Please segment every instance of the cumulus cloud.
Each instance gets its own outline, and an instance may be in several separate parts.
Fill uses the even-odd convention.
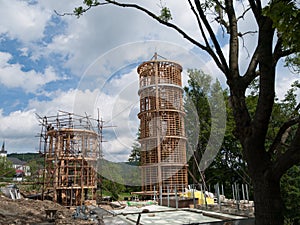
[[[39,5],[35,4],[31,4],[27,1],[23,1],[13,0],[9,1],[1,0],[0,2],[1,4],[0,13],[3,19],[0,25],[0,34],[5,34],[11,39],[17,39],[23,42],[27,42],[37,40],[43,37],[43,32],[46,24],[50,17],[52,12],[44,8],[39,7]]]
[[[39,131],[39,129],[35,115],[35,111],[34,109],[23,111],[17,110],[19,111],[12,112],[8,115],[3,115],[3,111],[4,110],[0,109],[0,137],[7,142],[6,146],[9,153],[16,152],[32,152],[36,150],[36,146],[38,146],[38,139],[34,137]]]
[[[107,128],[103,132],[104,138],[108,142],[103,143],[105,156],[118,161],[122,161],[127,160],[129,154],[133,143],[137,138],[139,123],[137,116],[139,110],[138,89],[138,77],[134,67],[129,73],[118,76],[112,77],[102,89],[98,96],[94,105],[94,110],[99,109],[101,115],[104,120],[104,124]]]
[[[2,110],[0,110],[0,125],[1,123],[0,130],[0,136],[7,137],[22,137],[26,136],[27,137],[32,135],[32,131],[36,130],[34,125],[36,121],[35,114],[34,116],[35,111],[33,108],[32,110],[24,111],[16,111],[11,113],[7,116],[3,116]]]
[[[91,10],[78,19],[74,17],[68,16],[61,17],[60,19],[66,22],[67,26],[65,32],[54,37],[51,43],[47,44],[43,52],[36,53],[47,55],[51,53],[57,53],[66,57],[65,66],[71,69],[74,74],[81,75],[88,66],[96,59],[104,54],[121,45],[129,43],[147,40],[151,39],[169,41],[180,45],[186,48],[192,48],[192,44],[182,38],[183,37],[171,29],[163,26],[136,9],[126,9],[114,6],[101,6]],[[197,38],[200,37],[192,26],[195,22],[194,17],[185,11],[177,4],[170,2],[173,11],[179,16],[173,18],[182,25],[184,30],[190,33]],[[69,9],[63,8],[59,2],[57,5],[52,4],[47,6],[62,12],[69,12],[73,10],[72,7],[78,6],[78,4],[68,4]],[[159,8],[156,2],[145,1],[139,3],[143,4],[152,9],[159,14]],[[153,48],[152,53],[157,49]],[[132,52],[137,50],[130,49]],[[46,3],[38,3],[43,5]]]
[[[27,93],[34,93],[44,85],[50,82],[59,80],[59,79],[54,70],[54,68],[50,67],[45,67],[44,73],[40,73],[33,70],[23,71],[22,67],[19,63],[13,64],[9,63],[9,60],[12,59],[12,55],[4,52],[0,52],[0,82],[4,85],[9,88],[21,88]]]

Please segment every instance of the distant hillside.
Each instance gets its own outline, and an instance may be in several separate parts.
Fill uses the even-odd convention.
[[[12,157],[17,158],[25,162],[36,161],[38,164],[43,165],[44,163],[44,159],[42,154],[36,153],[10,153],[12,154],[8,154],[7,157]],[[120,165],[125,164],[132,166],[138,166],[139,162],[115,162],[116,165]]]
[[[11,157],[18,158],[18,159],[26,162],[35,161],[39,164],[43,165],[44,159],[42,155],[38,153],[10,153],[12,154],[8,154],[7,157]]]

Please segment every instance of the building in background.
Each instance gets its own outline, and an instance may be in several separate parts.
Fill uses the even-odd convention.
[[[1,160],[7,161],[11,163],[11,167],[15,169],[14,181],[23,181],[25,176],[30,176],[30,167],[26,162],[14,157],[11,157],[7,156],[7,150],[5,150],[5,143],[4,140],[1,148],[0,155]]]
[[[3,142],[0,153],[0,157],[4,159],[6,159],[7,155],[7,151],[5,149],[5,143],[3,140]]]
[[[16,170],[16,176],[14,177],[20,177],[29,176],[31,175],[30,170],[30,166],[26,164],[28,163],[26,162],[14,157],[7,157],[7,160],[11,162],[12,163],[12,167]]]

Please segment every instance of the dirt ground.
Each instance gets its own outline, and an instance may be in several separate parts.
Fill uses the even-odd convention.
[[[44,201],[27,199],[25,198],[14,200],[8,198],[0,194],[0,225],[39,225],[62,224],[68,224],[72,225],[83,224],[97,224],[97,222],[86,220],[74,219],[72,215],[76,212],[73,210],[64,207],[51,201],[45,200]],[[50,214],[47,218],[46,216],[46,210],[57,210],[55,217],[50,218]]]

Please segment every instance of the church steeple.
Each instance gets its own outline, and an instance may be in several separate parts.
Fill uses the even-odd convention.
[[[5,149],[5,141],[3,141],[2,147],[0,152],[0,156],[1,156],[4,157],[2,156],[6,157],[7,155],[7,151]]]

